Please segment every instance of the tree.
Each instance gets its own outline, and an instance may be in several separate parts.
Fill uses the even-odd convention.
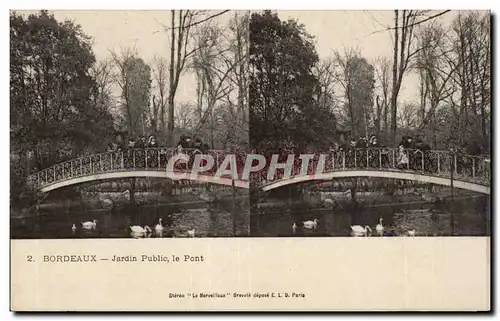
[[[377,105],[376,114],[374,120],[375,132],[380,138],[380,134],[382,127],[386,135],[390,134],[389,133],[389,123],[390,103],[391,91],[390,85],[391,81],[390,68],[390,60],[384,57],[378,57],[375,62],[375,69],[376,81],[377,83],[376,88],[379,94],[376,97],[376,107]]]
[[[227,57],[228,45],[223,36],[223,30],[216,24],[208,24],[206,23],[197,35],[198,48],[193,63],[193,67],[196,71],[199,85],[198,90],[198,109],[199,121],[194,131],[198,131],[203,127],[205,123],[212,115],[213,110],[217,103],[227,97],[231,91],[231,85],[227,80],[236,63]],[[204,104],[205,110],[202,109]]]
[[[197,117],[196,114],[196,105],[188,103],[183,103],[178,106],[177,110],[177,114],[175,120],[175,125],[181,132],[185,132],[193,134],[193,131]]]
[[[83,33],[80,26],[69,21],[59,22],[45,10],[37,14],[31,14],[26,18],[14,12],[10,16],[10,58],[11,133],[12,147],[21,150],[35,150],[38,165],[40,169],[54,162],[68,150],[72,155],[82,151],[85,147],[98,148],[103,144],[102,138],[108,136],[112,129],[112,118],[106,105],[101,104],[102,100],[97,99],[98,95],[106,91],[91,72],[95,65],[95,58],[91,48],[90,38]]]
[[[457,71],[453,80],[460,93],[460,103],[453,102],[453,106],[458,106],[459,110],[454,112],[458,119],[457,131],[462,133],[457,143],[462,145],[480,137],[481,144],[484,150],[489,150],[490,140],[490,134],[489,130],[491,103],[491,59],[490,18],[488,14],[482,16],[477,12],[471,12],[466,15],[459,13],[453,22],[452,27],[454,33],[453,44],[454,59],[450,62],[455,64]]]
[[[418,124],[418,114],[419,110],[418,105],[412,102],[406,102],[402,107],[398,109],[398,117],[397,121],[400,128],[404,129],[411,130],[416,128]]]
[[[395,10],[394,44],[392,78],[391,105],[391,121],[392,143],[396,145],[397,117],[397,101],[403,78],[410,66],[412,60],[419,50],[414,48],[414,28],[417,22],[416,18],[422,16],[425,12],[413,10],[402,10],[402,17],[399,16],[399,10]]]
[[[121,90],[121,98],[124,118],[126,122],[126,126],[130,137],[136,137],[145,131],[146,119],[150,104],[151,80],[151,68],[144,62],[142,58],[137,57],[135,51],[131,49],[123,49],[120,55],[113,52],[112,55],[117,71],[115,79]],[[154,114],[155,119],[153,121],[156,125],[156,117]]]
[[[154,94],[152,104],[153,106],[152,117],[159,117],[159,131],[164,134],[165,128],[165,108],[167,105],[168,78],[167,71],[167,63],[166,59],[156,55],[153,59],[152,67],[152,73],[154,86],[157,91],[157,95]]]
[[[338,63],[335,58],[332,57],[325,60],[320,61],[313,70],[314,75],[318,78],[319,83],[320,93],[320,97],[318,101],[320,105],[324,108],[328,108],[332,110],[332,112],[339,114],[343,112],[339,108],[338,102],[335,96],[336,92],[336,87],[339,83],[337,79],[338,75],[337,73]]]
[[[354,137],[361,135],[365,136],[369,135],[369,129],[370,121],[373,110],[374,72],[374,67],[370,64],[355,51],[351,49],[345,52],[343,56],[339,53],[335,51],[335,56],[339,67],[338,69],[337,78],[344,92],[344,104],[349,124]]]
[[[480,144],[484,150],[488,150],[489,144],[489,136],[487,132],[489,119],[490,93],[490,72],[489,17],[486,15],[482,17],[476,12],[471,12],[466,15],[459,13],[449,29],[435,23],[420,27],[417,34],[419,51],[417,57],[415,67],[419,70],[420,80],[420,130],[431,130],[434,138],[464,147],[474,144]],[[446,127],[441,124],[442,116],[435,116],[439,114],[448,117]]]
[[[250,16],[248,12],[242,14],[235,12],[233,19],[231,19],[229,27],[230,32],[229,41],[229,50],[232,54],[232,58],[234,62],[235,66],[231,71],[231,77],[229,78],[238,89],[237,102],[238,111],[242,118],[242,122],[247,128],[248,110],[248,69],[249,47],[249,18]]]
[[[454,58],[449,56],[450,50],[445,38],[445,30],[439,25],[431,25],[423,28],[419,34],[419,47],[421,48],[417,56],[417,60],[416,67],[419,69],[421,78],[421,109],[420,113],[422,121],[421,120],[420,129],[424,129],[431,120],[433,115],[439,104],[452,96],[454,92],[450,86],[450,80],[458,66],[453,63]],[[426,108],[428,104],[429,108]]]
[[[222,26],[214,22],[206,22],[200,30],[198,30],[195,37],[199,48],[194,57],[191,66],[195,70],[197,79],[197,111],[198,121],[194,130],[195,134],[202,132],[209,136],[212,142],[212,148],[217,143],[224,148],[231,146],[240,148],[248,143],[247,104],[247,71],[248,51],[246,46],[248,31],[248,15],[235,14],[227,26]]]
[[[168,83],[169,87],[167,100],[168,108],[168,113],[167,138],[172,146],[174,143],[174,114],[175,98],[181,75],[188,65],[190,60],[199,48],[199,47],[191,45],[192,31],[194,27],[212,19],[229,11],[225,10],[205,17],[205,11],[187,10],[171,10],[171,23],[170,27],[163,25],[164,30],[170,35],[170,51],[169,64]]]
[[[313,69],[318,61],[318,57],[314,47],[313,37],[306,32],[304,26],[293,20],[281,21],[277,15],[265,10],[263,13],[253,13],[250,20],[249,75],[250,84],[249,88],[250,110],[250,138],[251,144],[255,149],[259,144],[273,142],[275,145],[290,141],[303,146],[312,142],[322,140],[323,134],[336,126],[331,122],[334,118],[329,110],[320,109],[317,101],[320,87],[319,82],[313,73]]]
[[[38,13],[24,16],[12,11],[10,17],[10,121],[11,157],[11,196],[16,197],[25,184],[25,180],[30,171],[40,170],[63,160],[73,157],[88,150],[97,151],[104,147],[113,130],[113,120],[109,111],[111,102],[106,93],[108,82],[101,80],[96,72],[95,57],[92,51],[90,39],[79,26],[69,21],[60,22],[45,10]]]

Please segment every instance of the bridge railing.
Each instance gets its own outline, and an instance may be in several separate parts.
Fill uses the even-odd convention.
[[[318,163],[323,162],[323,166],[319,166],[325,172],[348,170],[359,170],[364,169],[377,170],[400,170],[416,172],[438,176],[447,177],[451,177],[452,168],[456,179],[464,179],[474,181],[484,181],[490,179],[490,164],[485,156],[476,156],[460,154],[453,154],[447,151],[425,151],[413,149],[405,149],[403,152],[408,161],[401,162],[402,153],[397,148],[368,148],[366,149],[360,149],[338,150],[325,153],[322,161],[319,153],[315,154],[313,159],[310,161],[306,171],[303,170],[300,160],[296,157],[291,170],[291,176],[297,176],[304,173],[308,175],[315,174],[318,167]],[[252,179],[264,183],[275,181],[283,178],[285,171],[284,169],[277,169],[273,176],[268,178],[268,172],[270,160],[267,160],[266,168],[259,172],[251,174]],[[280,163],[286,162],[287,155],[281,155]]]
[[[51,184],[70,179],[79,177],[119,171],[136,171],[140,170],[159,171],[165,171],[169,160],[179,152],[174,148],[151,148],[141,149],[140,148],[114,152],[109,152],[85,156],[57,164],[33,174],[28,177],[28,184],[33,187],[40,188]],[[224,160],[226,152],[219,150],[210,150],[203,153],[213,156],[214,164],[207,172],[215,173]],[[181,171],[190,169],[195,157],[191,157],[189,164],[176,163],[175,169]],[[236,154],[237,163],[242,167],[246,158],[241,152]],[[182,152],[190,156],[201,153],[199,150],[191,149],[184,149]]]
[[[452,154],[446,151],[426,151],[405,149],[404,154],[409,161],[400,163],[401,153],[397,148],[368,148],[330,151],[325,153],[316,153],[309,163],[307,168],[302,169],[303,165],[300,158],[296,155],[291,171],[292,177],[305,172],[308,175],[316,173],[318,167],[322,168],[321,172],[362,169],[395,170],[403,170],[430,174],[440,176],[451,177],[452,168],[456,178],[477,181],[485,181],[490,180],[490,163],[487,157],[458,154]],[[169,160],[179,152],[174,148],[148,148],[146,149],[132,149],[116,152],[110,152],[86,156],[60,163],[31,175],[28,179],[28,185],[38,188],[69,179],[111,172],[144,170],[155,171],[165,171]],[[284,170],[279,168],[270,180],[267,176],[271,158],[268,158],[264,169],[258,172],[253,172],[250,177],[251,181],[260,184],[277,180],[283,178]],[[228,152],[219,150],[210,150],[203,153],[212,156],[214,163],[206,172],[214,174],[224,162],[225,157]],[[246,152],[235,152],[238,170],[241,174],[246,160]],[[176,163],[175,170],[186,171],[192,168],[194,157],[190,157],[189,164]],[[192,156],[201,151],[186,148],[183,153]],[[288,154],[283,154],[279,162],[286,162]]]

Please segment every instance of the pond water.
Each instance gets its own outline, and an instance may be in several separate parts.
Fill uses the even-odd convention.
[[[15,218],[11,218],[11,239],[97,238],[168,237],[193,237],[189,231],[194,231],[194,237],[274,237],[289,236],[324,237],[351,236],[351,225],[369,226],[373,231],[372,236],[376,236],[375,227],[383,217],[384,236],[403,236],[409,230],[415,230],[415,236],[489,236],[491,224],[490,197],[479,195],[458,198],[453,202],[408,202],[400,201],[393,204],[369,204],[353,206],[351,202],[340,203],[331,208],[312,208],[305,203],[282,208],[271,207],[262,210],[249,209],[249,199],[244,197],[236,199],[234,208],[231,200],[221,200],[215,203],[199,202],[191,205],[155,204],[120,207],[113,209],[103,209],[93,210],[82,207],[72,207],[71,210],[49,209],[40,210],[38,215]],[[131,234],[130,225],[148,226],[154,231],[144,235]],[[80,222],[98,220],[96,229],[84,230]],[[302,221],[318,219],[317,229],[304,228]],[[160,218],[162,218],[163,232],[159,234],[154,232]],[[295,231],[291,228],[295,222],[297,227]],[[74,223],[77,230],[71,230]]]
[[[132,207],[117,208],[113,210],[106,209],[92,210],[86,210],[82,208],[73,209],[69,211],[59,210],[48,210],[40,211],[39,215],[28,217],[11,219],[11,239],[95,238],[183,237],[222,237],[249,236],[249,212],[243,200],[236,201],[234,212],[231,201],[221,201],[217,203],[186,206],[176,206],[165,204],[139,205]],[[130,225],[149,226],[153,232],[141,235],[131,233]],[[81,222],[92,221],[97,219],[96,229],[87,230],[83,229]],[[155,227],[159,221],[162,217],[163,233],[155,233]],[[74,223],[77,230],[71,229]],[[194,230],[194,235],[187,232]]]
[[[358,206],[342,206],[334,208],[311,209],[299,206],[292,206],[285,210],[252,211],[251,218],[251,227],[252,235],[257,237],[302,236],[329,236],[338,237],[352,236],[351,225],[369,226],[372,230],[371,236],[379,236],[375,229],[381,217],[384,228],[383,236],[403,236],[408,235],[407,231],[415,230],[415,236],[490,236],[490,198],[486,196],[472,196],[456,200],[452,203],[448,201],[442,203],[414,202]],[[316,229],[304,228],[302,221],[318,219]],[[291,228],[295,222],[296,229]]]

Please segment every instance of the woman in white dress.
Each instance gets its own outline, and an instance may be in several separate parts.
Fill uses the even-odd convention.
[[[398,167],[401,168],[408,168],[409,161],[407,153],[402,145],[399,145],[399,150]]]

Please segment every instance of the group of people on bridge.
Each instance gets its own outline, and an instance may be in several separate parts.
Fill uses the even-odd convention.
[[[130,149],[135,149],[156,148],[161,147],[156,138],[155,135],[141,135],[135,139],[130,137],[127,142],[123,142],[121,138],[114,141],[108,144],[107,152],[118,152]],[[201,152],[205,152],[211,148],[199,138],[186,135],[182,135],[179,141],[176,145],[178,150],[189,149],[197,150]]]
[[[122,151],[127,149],[142,148],[154,148],[158,147],[157,141],[154,135],[151,135],[147,138],[145,134],[141,136],[137,137],[137,139],[129,138],[127,143],[120,140],[114,141],[108,144],[108,152],[117,152]]]

